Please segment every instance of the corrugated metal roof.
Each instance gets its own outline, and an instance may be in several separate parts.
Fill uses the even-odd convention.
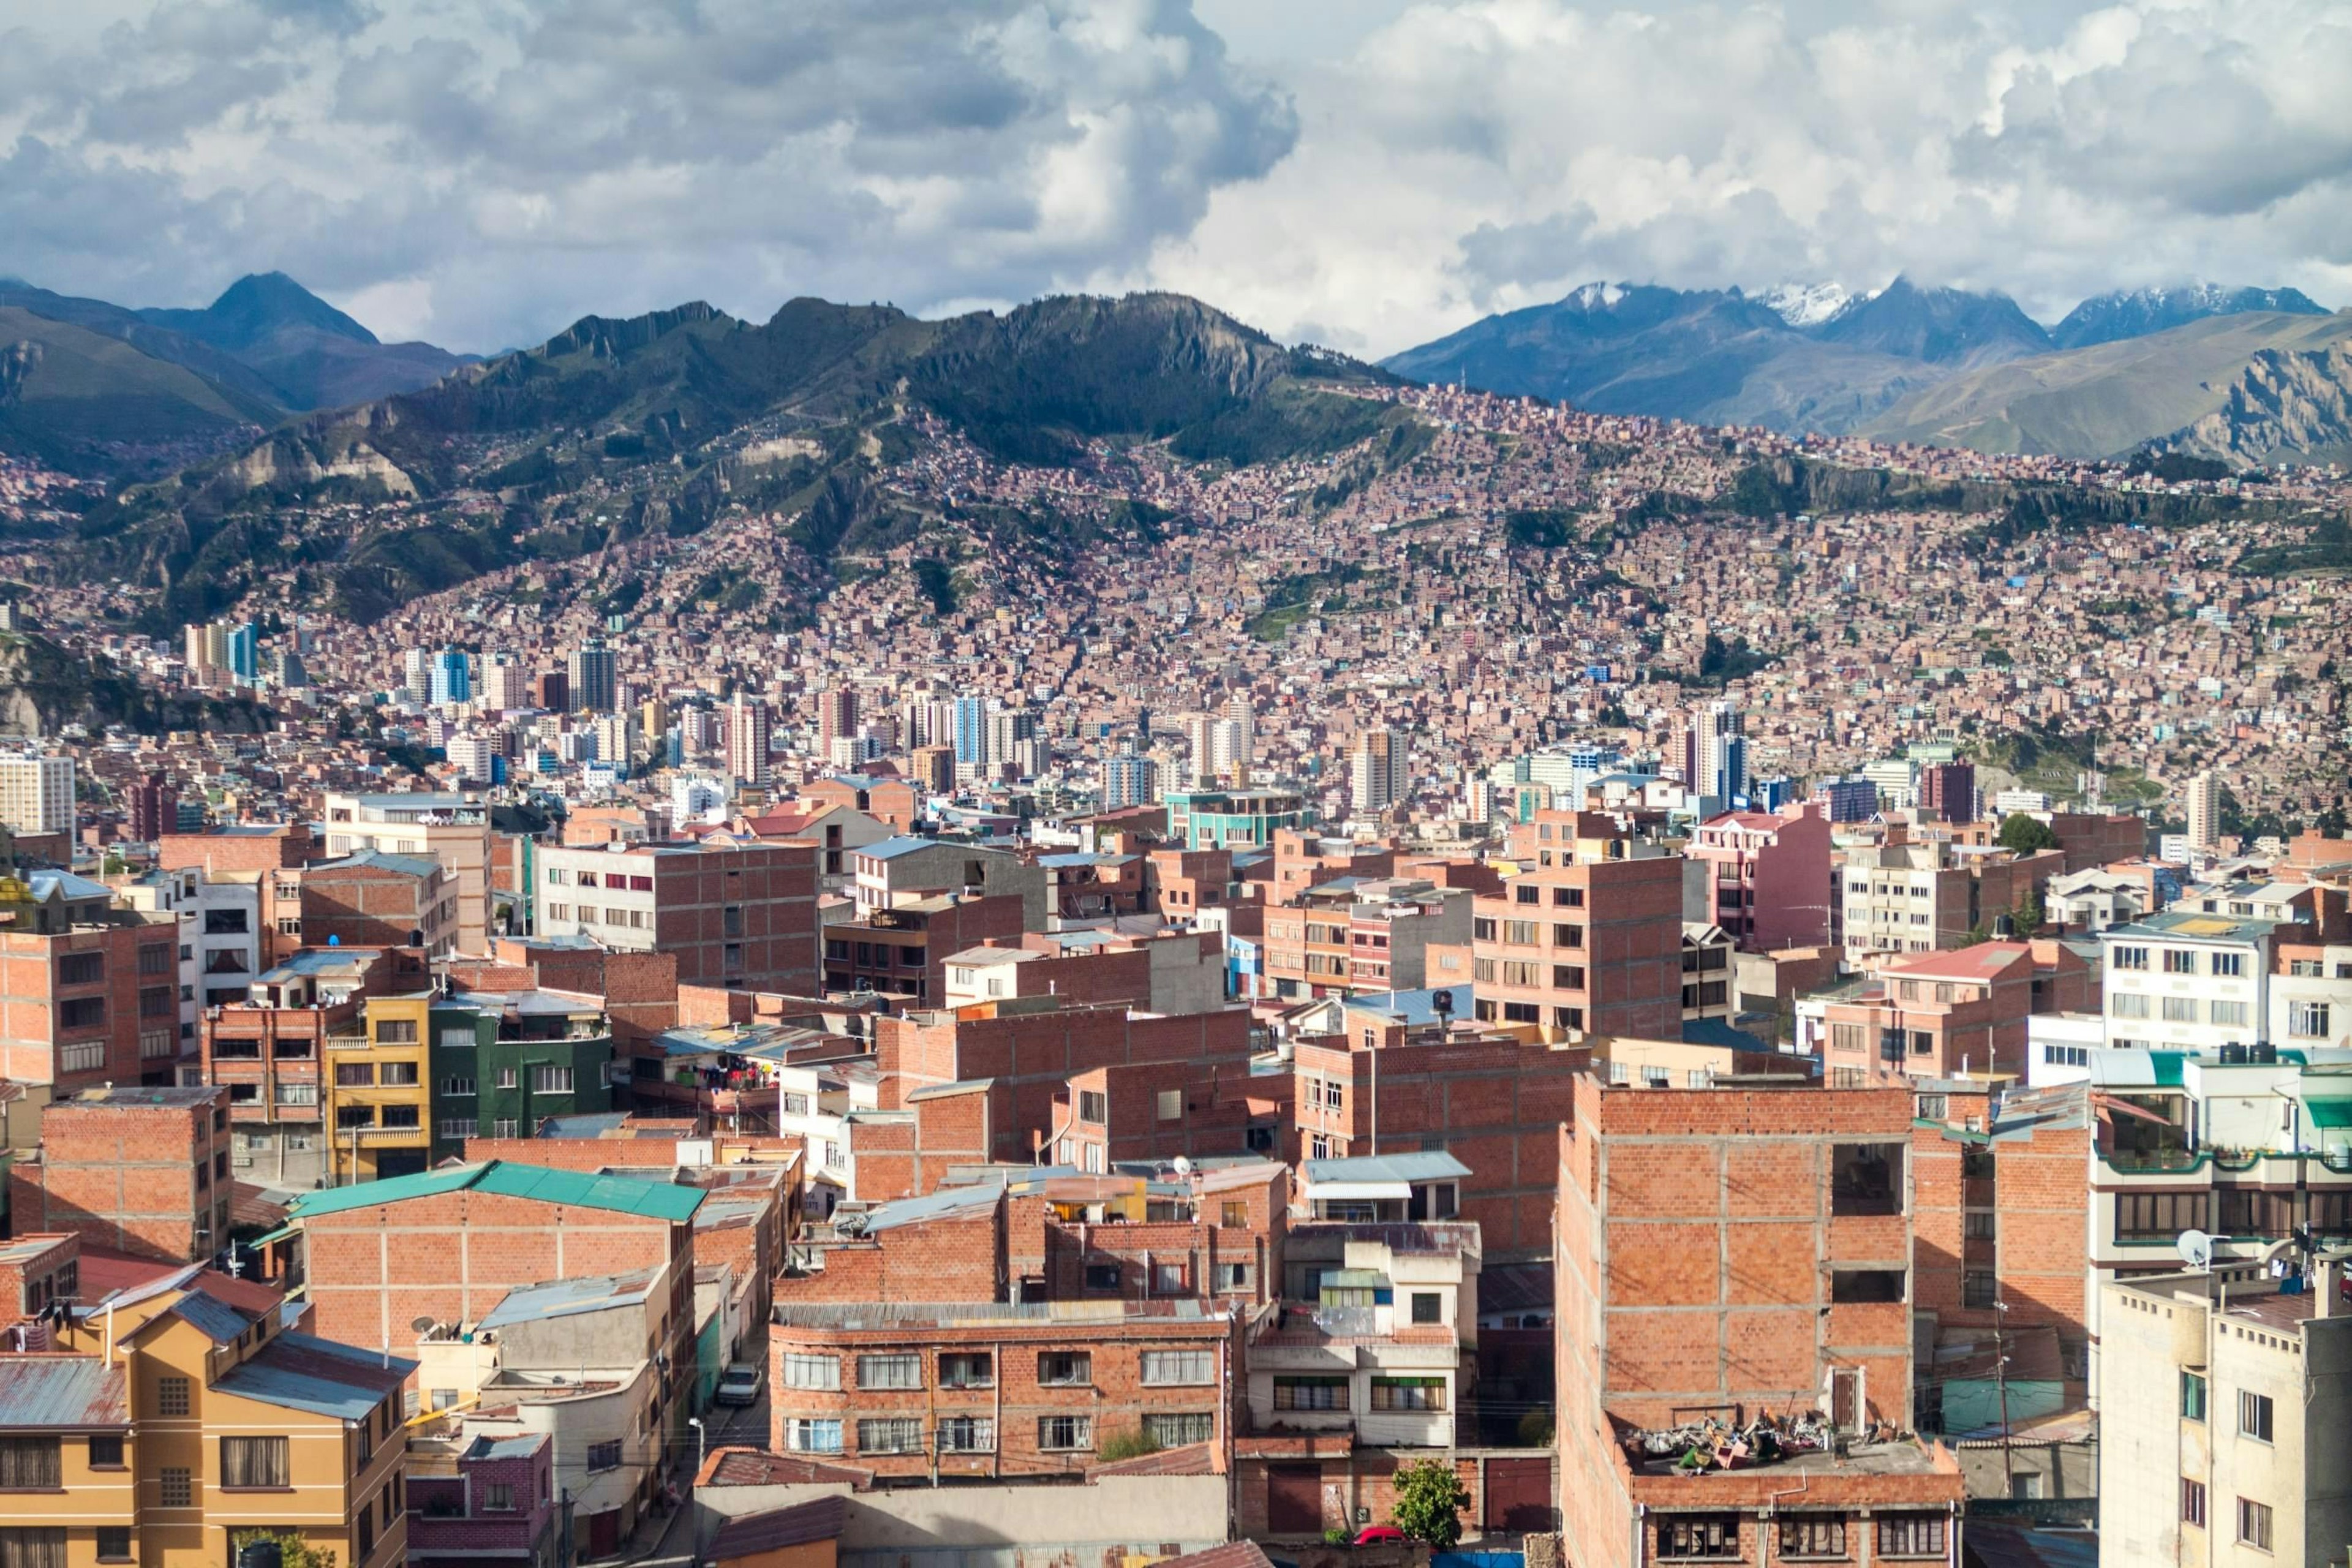
[[[110,1367],[95,1357],[0,1356],[0,1431],[128,1428],[130,1420],[124,1377],[121,1367]]]
[[[508,1460],[526,1458],[536,1452],[551,1440],[546,1433],[532,1433],[520,1436],[501,1437],[477,1436],[460,1458],[463,1461]]]
[[[165,1315],[175,1316],[192,1324],[217,1344],[234,1343],[254,1321],[254,1318],[199,1289],[189,1291],[165,1311]]]
[[[704,1199],[701,1191],[667,1182],[613,1175],[591,1174],[495,1161],[481,1164],[457,1166],[302,1194],[289,1211],[294,1220],[467,1190],[681,1221],[688,1220]]]
[[[837,1495],[821,1497],[798,1505],[729,1519],[717,1531],[709,1549],[709,1555],[722,1563],[793,1546],[835,1540],[842,1534],[847,1509],[847,1499]]]
[[[389,1394],[400,1387],[417,1364],[415,1361],[383,1355],[301,1333],[289,1332],[279,1336],[214,1382],[213,1389],[282,1407],[351,1420],[364,1418]]]
[[[1304,1167],[1308,1184],[1375,1182],[1423,1182],[1462,1178],[1471,1173],[1466,1166],[1444,1151],[1423,1151],[1401,1154],[1307,1161]]]
[[[558,1280],[516,1288],[479,1321],[478,1327],[487,1329],[592,1312],[614,1307],[642,1303],[651,1289],[657,1271],[647,1269],[623,1275]]]

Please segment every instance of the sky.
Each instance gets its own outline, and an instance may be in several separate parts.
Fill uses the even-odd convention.
[[[285,270],[379,331],[478,353],[541,342],[583,314],[627,315],[698,299],[756,321],[795,295],[890,302],[924,315],[1006,305],[1047,293],[1171,289],[1196,295],[1279,337],[1381,356],[1596,279],[1704,288],[1826,282],[1866,291],[1894,278],[2005,291],[2046,322],[2090,293],[2193,279],[2298,287],[2330,308],[2352,303],[2352,9],[2338,0],[2151,0],[2094,7],[2047,0],[1820,0],[1633,6],[1557,0],[0,0],[0,274],[131,305],[201,305],[246,271]]]

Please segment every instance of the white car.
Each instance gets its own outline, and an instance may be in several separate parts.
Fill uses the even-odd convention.
[[[759,1368],[743,1363],[730,1363],[723,1372],[714,1393],[715,1403],[722,1405],[747,1406],[756,1404],[762,1391],[762,1380]]]

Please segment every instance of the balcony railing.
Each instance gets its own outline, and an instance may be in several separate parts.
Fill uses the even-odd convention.
[[[2183,1148],[2114,1149],[2104,1153],[2103,1158],[2111,1168],[2120,1173],[2186,1172],[2197,1168],[2205,1157],[2201,1151]]]
[[[370,1047],[370,1039],[364,1035],[331,1035],[324,1037],[325,1047],[330,1050],[363,1050]]]

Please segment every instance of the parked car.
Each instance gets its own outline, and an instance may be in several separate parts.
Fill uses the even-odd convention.
[[[1352,1544],[1358,1546],[1379,1545],[1401,1545],[1407,1540],[1402,1531],[1393,1526],[1372,1525],[1361,1529],[1352,1540]]]
[[[756,1404],[762,1390],[761,1373],[757,1367],[742,1363],[730,1363],[721,1373],[713,1398],[720,1405],[747,1406]]]

